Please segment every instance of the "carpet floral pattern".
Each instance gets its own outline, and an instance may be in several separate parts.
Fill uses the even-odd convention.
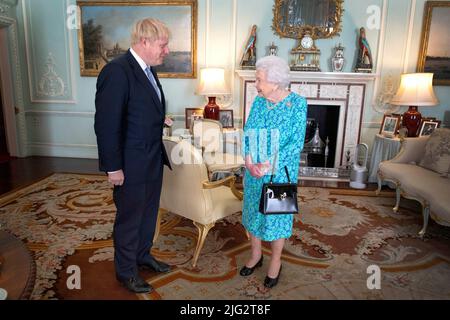
[[[248,277],[241,278],[238,271],[249,256],[250,245],[246,238],[239,213],[218,222],[208,235],[196,267],[191,266],[198,231],[190,221],[171,213],[162,214],[161,232],[152,252],[157,258],[171,264],[172,272],[165,274],[147,273],[142,276],[157,289],[149,295],[134,295],[118,288],[114,279],[112,242],[111,237],[115,211],[110,187],[104,176],[71,174],[55,174],[50,177],[0,198],[0,227],[20,237],[34,253],[37,267],[37,274],[32,299],[113,298],[88,289],[90,284],[99,278],[110,283],[111,292],[116,292],[114,298],[141,299],[450,299],[450,229],[431,222],[424,241],[417,236],[421,226],[420,208],[416,202],[403,199],[398,214],[392,211],[395,201],[392,192],[385,192],[378,198],[370,191],[311,188],[301,188],[299,194],[300,214],[295,216],[293,235],[288,239],[282,258],[283,269],[278,286],[268,290],[262,285],[270,255],[270,245],[264,244],[265,264]],[[84,292],[73,293],[65,289],[66,269],[69,264],[79,264],[87,278]],[[381,289],[367,289],[368,269],[373,264],[381,269]]]

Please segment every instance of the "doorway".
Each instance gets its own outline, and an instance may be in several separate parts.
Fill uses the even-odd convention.
[[[9,159],[9,154],[7,145],[6,132],[5,122],[3,112],[3,106],[2,89],[0,85],[0,163]]]
[[[3,27],[0,20],[0,161],[7,161],[11,157],[15,157],[19,155],[18,145],[18,141],[17,137],[18,133],[16,123],[16,112],[14,92],[18,92],[21,98],[22,96],[20,88],[14,88],[12,65],[13,66],[18,66],[18,53],[13,50],[17,47],[9,45],[9,39],[14,39],[11,34],[13,34],[15,26],[13,23]],[[10,55],[10,49],[13,49]],[[20,71],[16,73],[20,75]],[[11,63],[10,57],[11,58],[13,63]]]

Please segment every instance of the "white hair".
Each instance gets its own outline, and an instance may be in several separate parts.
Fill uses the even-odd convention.
[[[256,69],[260,70],[265,72],[267,81],[275,84],[284,89],[288,88],[290,83],[290,69],[286,61],[280,57],[274,56],[266,56],[259,59],[256,63]]]

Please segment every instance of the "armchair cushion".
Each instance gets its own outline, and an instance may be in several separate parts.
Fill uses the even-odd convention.
[[[420,166],[426,168],[446,176],[449,172],[450,166],[450,129],[438,128],[431,135],[426,144],[425,148],[425,152],[423,157],[420,162]]]

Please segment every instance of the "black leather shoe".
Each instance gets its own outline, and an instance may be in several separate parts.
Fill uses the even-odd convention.
[[[169,272],[171,268],[170,267],[169,265],[163,262],[158,261],[152,257],[151,258],[151,259],[145,261],[144,263],[138,265],[141,270],[149,270],[164,273]]]
[[[268,276],[266,276],[264,282],[264,286],[267,288],[272,288],[277,285],[279,279],[281,274],[282,266],[283,265],[280,265],[280,269],[277,277],[275,278],[271,278]]]
[[[123,279],[117,278],[117,279],[120,283],[130,291],[136,293],[149,293],[155,290],[154,289],[154,288],[140,277],[132,277],[127,279]]]
[[[260,259],[256,264],[256,265],[250,268],[244,265],[241,269],[240,271],[240,275],[243,276],[248,276],[252,274],[256,268],[261,267],[263,263],[263,256],[262,254]]]

